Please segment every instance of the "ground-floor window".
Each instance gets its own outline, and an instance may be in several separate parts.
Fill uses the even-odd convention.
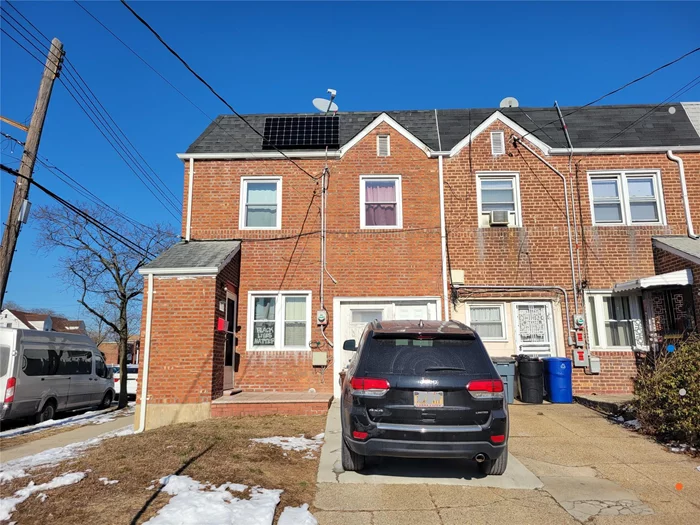
[[[250,292],[248,304],[248,341],[247,348],[251,350],[309,350],[308,344],[311,338],[311,292],[293,292]]]
[[[591,346],[598,348],[619,349],[632,349],[646,346],[646,338],[644,330],[643,315],[641,296],[636,294],[626,295],[603,293],[588,293],[586,301],[588,320],[588,328]]]
[[[482,340],[487,341],[502,341],[507,340],[505,326],[504,303],[499,304],[468,304],[467,323],[480,335]]]

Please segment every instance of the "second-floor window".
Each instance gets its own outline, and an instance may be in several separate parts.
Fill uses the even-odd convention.
[[[240,229],[281,229],[281,177],[244,177],[241,181],[241,197]]]
[[[626,225],[663,224],[663,215],[659,176],[659,172],[647,171],[621,171],[619,172],[598,172],[589,174],[593,223],[597,225]]]
[[[362,176],[360,190],[360,219],[362,228],[402,228],[401,176]]]
[[[477,183],[479,214],[479,227],[516,227],[521,225],[519,194],[519,182],[517,173],[483,173],[477,175]]]

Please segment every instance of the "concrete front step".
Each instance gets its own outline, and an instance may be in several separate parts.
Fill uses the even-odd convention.
[[[616,415],[629,411],[626,407],[631,404],[634,398],[633,394],[606,394],[594,395],[590,394],[588,395],[574,395],[574,401],[580,404],[604,413]]]
[[[241,392],[233,395],[225,395],[212,401],[211,410],[211,417],[250,416],[273,415],[277,414],[286,415],[326,415],[333,398],[332,394],[313,392]]]

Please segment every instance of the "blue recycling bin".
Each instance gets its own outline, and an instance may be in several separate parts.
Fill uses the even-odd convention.
[[[552,357],[544,360],[544,384],[548,400],[553,403],[573,403],[572,382],[572,362],[570,358]]]

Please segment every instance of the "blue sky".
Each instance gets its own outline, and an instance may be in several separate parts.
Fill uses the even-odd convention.
[[[555,98],[562,105],[581,105],[700,45],[700,3],[436,3],[337,3],[139,2],[131,3],[240,113],[314,111],[310,101],[335,87],[340,110],[363,110],[495,107],[504,96],[516,96],[523,106],[551,106]],[[183,151],[210,122],[72,2],[20,2],[13,4],[45,34],[62,40],[68,57],[135,146],[175,194],[181,199],[184,167],[174,154]],[[61,86],[56,84],[39,152],[103,199],[141,222],[176,222],[133,175]],[[72,290],[67,290],[56,276],[59,253],[39,253],[35,246],[36,232],[30,223],[21,234],[6,297],[30,307],[47,306],[73,316],[82,315]],[[190,75],[118,2],[90,2],[83,4],[212,117],[227,109]],[[3,34],[1,38],[0,108],[3,115],[27,123],[32,110],[42,67]],[[608,99],[606,103],[659,103],[700,72],[700,52]],[[41,167],[35,173],[36,180],[75,202],[80,197]],[[0,177],[0,213],[4,224],[12,192],[13,179],[3,173]],[[16,167],[20,149],[3,140],[2,162]],[[35,189],[30,196],[34,206],[50,202]],[[24,133],[3,123],[1,130],[23,140]],[[700,85],[683,96],[683,100],[700,100]],[[5,1],[2,8],[14,14]]]

